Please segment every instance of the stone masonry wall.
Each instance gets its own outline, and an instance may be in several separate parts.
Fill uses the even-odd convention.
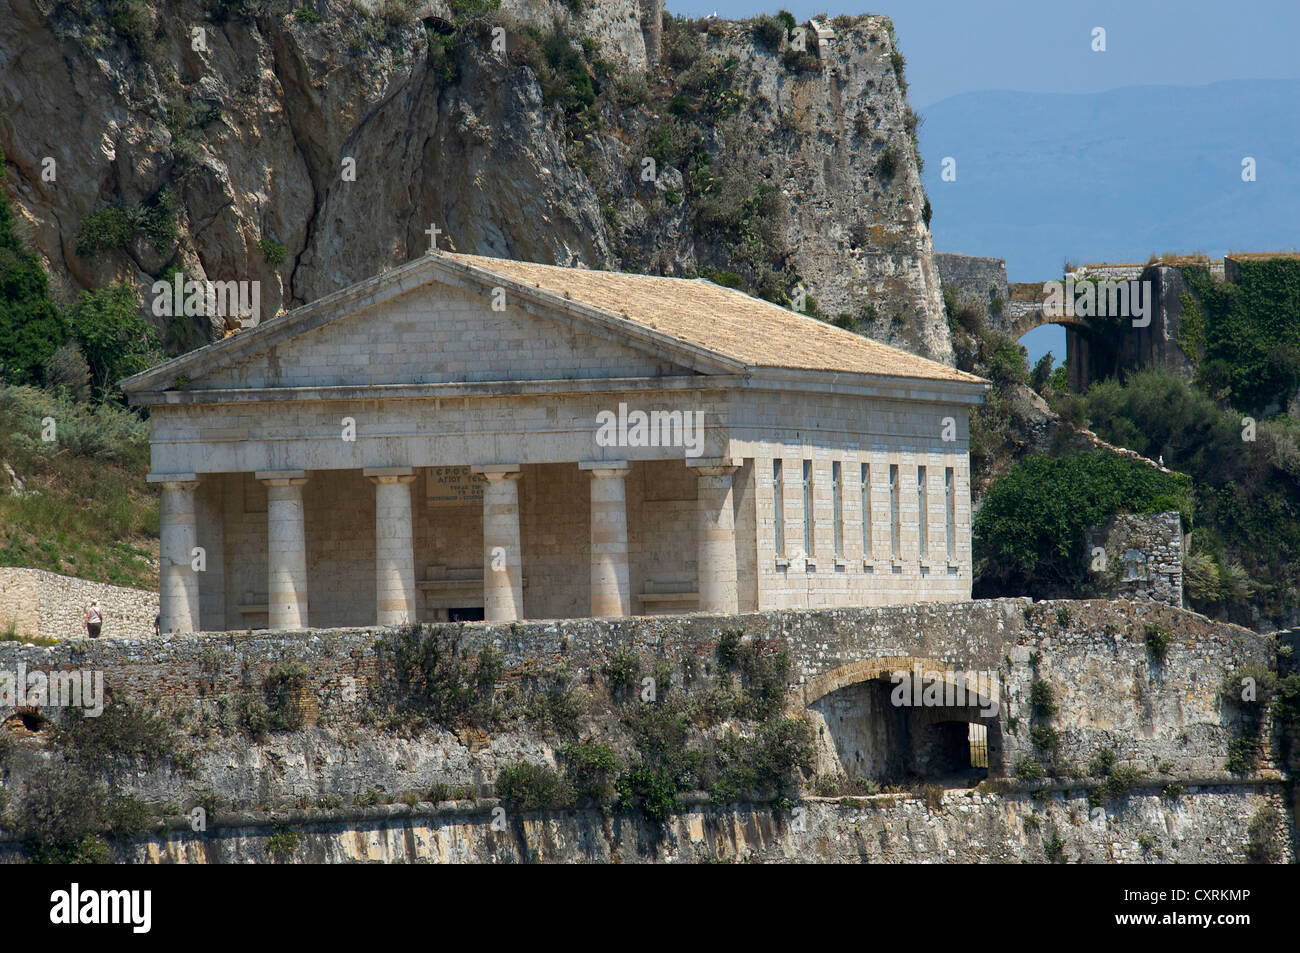
[[[1090,529],[1086,535],[1086,554],[1099,593],[1140,601],[1157,601],[1181,608],[1183,604],[1183,573],[1184,543],[1180,515],[1176,513],[1157,514],[1123,514],[1113,517],[1106,526]]]
[[[936,253],[935,258],[943,286],[955,290],[959,297],[967,296],[976,299],[987,308],[995,298],[1000,298],[1005,305],[1009,298],[1005,263],[1004,259],[945,253]]]
[[[520,760],[557,764],[556,742],[527,728],[483,734],[432,728],[412,734],[382,730],[369,715],[385,631],[368,628],[283,633],[247,632],[69,642],[46,648],[0,642],[0,671],[85,668],[104,670],[110,705],[121,698],[163,713],[193,735],[191,771],[160,767],[122,778],[123,790],[153,804],[219,803],[243,814],[215,814],[205,837],[173,825],[171,834],[137,843],[138,860],[266,861],[268,836],[286,823],[303,833],[295,860],[688,860],[749,858],[770,861],[856,860],[924,862],[1042,860],[1058,838],[1067,860],[1221,862],[1243,859],[1249,823],[1268,805],[1279,809],[1276,841],[1292,852],[1293,813],[1284,802],[1277,740],[1265,734],[1258,771],[1232,775],[1225,766],[1238,718],[1218,697],[1225,678],[1244,665],[1275,667],[1277,640],[1156,602],[1002,599],[861,609],[441,626],[470,653],[491,644],[502,653],[505,684],[562,667],[592,706],[602,703],[603,665],[621,648],[670,664],[674,691],[689,692],[684,671],[708,671],[724,632],[787,648],[792,659],[787,708],[813,721],[833,702],[910,665],[996,674],[999,684],[996,727],[1001,761],[988,784],[921,799],[902,795],[801,802],[802,815],[777,815],[765,807],[694,807],[670,819],[663,842],[645,835],[637,818],[579,810],[515,815],[506,834],[491,831],[492,783],[503,765]],[[306,670],[303,730],[271,733],[260,743],[212,726],[228,721],[235,697],[256,691],[270,668],[289,658]],[[1137,774],[1134,789],[1096,811],[1088,805],[1089,761],[1104,749]],[[1034,745],[1031,688],[1038,680],[1052,687],[1058,751],[1049,759]],[[1007,767],[1032,756],[1046,763],[1050,776],[1042,781],[1015,780]],[[1169,636],[1165,653],[1154,658],[1145,638],[1153,627]],[[458,802],[428,803],[430,791],[442,789]],[[17,847],[0,839],[0,860],[16,858]],[[819,751],[818,775],[839,773]],[[11,758],[3,783],[12,788],[16,769]]]
[[[1029,693],[1034,680],[1047,681],[1056,693],[1058,712],[1051,725],[1062,739],[1058,767],[1082,771],[1102,746],[1141,771],[1163,766],[1196,778],[1229,780],[1223,765],[1237,724],[1217,696],[1225,677],[1245,664],[1273,667],[1277,648],[1272,638],[1157,603],[999,600],[858,609],[527,622],[503,626],[472,624],[444,628],[472,653],[489,644],[501,651],[507,675],[563,664],[577,684],[595,676],[614,651],[627,647],[680,666],[690,657],[700,669],[712,662],[717,643],[725,632],[739,630],[746,638],[785,645],[792,658],[790,705],[800,712],[839,687],[834,675],[856,664],[864,669],[845,685],[876,676],[872,664],[885,671],[917,661],[947,669],[995,674],[1001,684],[998,720],[1005,768],[1035,753],[1030,736]],[[307,670],[315,721],[323,726],[355,724],[368,705],[368,688],[376,675],[379,629],[343,629],[271,634],[260,632],[167,636],[152,640],[108,639],[42,648],[0,643],[0,669],[103,668],[108,689],[160,710],[215,713],[221,698],[254,688],[277,661],[294,658]],[[437,748],[404,758],[412,780],[429,781],[429,771],[448,764],[444,741]],[[1168,635],[1167,655],[1158,662],[1150,656],[1145,637],[1153,626]],[[389,789],[403,786],[402,777],[378,750],[375,760]],[[303,783],[310,783],[314,770],[305,762]],[[355,776],[348,784],[364,787],[365,777]],[[448,783],[473,781],[469,773]]]
[[[85,638],[84,614],[92,601],[98,601],[103,612],[104,622],[101,637],[137,639],[153,635],[155,618],[159,609],[159,598],[156,592],[109,585],[29,568],[0,567],[0,628],[7,629],[12,625],[19,636],[65,639]]]

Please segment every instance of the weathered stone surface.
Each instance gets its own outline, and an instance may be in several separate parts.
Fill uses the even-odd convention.
[[[1160,601],[1179,608],[1183,607],[1183,574],[1184,540],[1179,513],[1157,514],[1118,514],[1105,526],[1088,530],[1085,543],[1088,561],[1099,593],[1116,594],[1135,601]]]
[[[118,850],[118,860],[157,863],[502,863],[697,863],[705,861],[788,863],[1047,863],[1052,838],[1060,840],[1059,863],[1246,863],[1249,822],[1266,806],[1285,812],[1281,791],[1227,786],[1191,791],[1173,802],[1154,793],[1133,794],[1120,809],[1099,818],[1091,814],[1084,792],[1057,793],[1038,803],[1025,794],[1009,796],[949,790],[939,804],[897,794],[858,799],[847,805],[819,799],[804,801],[794,815],[763,806],[695,807],[671,817],[663,829],[635,817],[588,810],[507,815],[505,831],[492,829],[494,802],[404,806],[368,809],[353,819],[283,813],[263,819],[231,817],[232,824],[196,834],[185,827]],[[277,857],[271,837],[289,828],[300,838]],[[0,843],[0,863],[19,860],[16,845]],[[1276,831],[1283,861],[1293,856],[1284,832]]]
[[[788,649],[792,659],[787,711],[824,726],[824,701],[874,685],[889,685],[891,673],[917,664],[948,671],[992,673],[997,682],[990,732],[990,775],[1005,775],[1023,757],[1046,762],[1052,777],[1044,781],[994,780],[974,794],[951,783],[940,812],[933,789],[926,800],[903,796],[804,805],[803,832],[765,808],[693,809],[672,818],[662,847],[634,818],[583,811],[513,817],[509,834],[490,831],[489,800],[426,820],[430,805],[411,811],[390,802],[427,799],[431,790],[458,791],[455,797],[485,799],[501,766],[520,760],[556,764],[560,740],[523,722],[493,733],[383,730],[374,715],[385,629],[319,630],[300,633],[226,633],[138,640],[116,639],[34,648],[0,643],[0,669],[101,668],[111,695],[164,712],[195,739],[191,771],[158,768],[119,776],[117,789],[156,804],[217,802],[248,817],[215,817],[208,837],[179,832],[140,844],[138,857],[157,860],[262,860],[271,831],[288,823],[304,833],[299,860],[689,860],[746,857],[768,861],[839,860],[915,861],[1042,860],[1045,843],[1059,837],[1066,858],[1105,861],[1173,860],[1215,862],[1243,859],[1247,826],[1267,803],[1282,809],[1278,842],[1289,843],[1293,823],[1282,794],[1278,741],[1265,729],[1257,772],[1235,776],[1224,768],[1239,716],[1219,699],[1224,679],[1243,665],[1274,667],[1276,640],[1157,603],[1005,600],[864,609],[443,626],[438,630],[471,654],[490,644],[501,652],[506,686],[561,668],[576,691],[586,734],[621,745],[603,666],[620,649],[670,665],[673,692],[707,691],[724,633]],[[234,699],[257,691],[268,671],[289,659],[307,674],[300,704],[305,726],[252,743],[237,730]],[[1135,774],[1132,789],[1091,811],[1086,792],[1098,785],[1088,763],[1104,750]],[[1031,735],[1031,687],[1038,680],[1050,685],[1056,710],[1048,722],[1059,738],[1054,757],[1039,751]],[[817,739],[816,771],[824,777],[853,773],[842,732],[833,725]],[[27,740],[11,752],[4,785],[21,799],[21,780],[43,756],[38,741]],[[1150,625],[1171,635],[1164,659],[1154,659],[1144,637]],[[286,810],[378,801],[390,806],[286,815]],[[0,857],[15,858],[17,847],[0,847]]]
[[[688,202],[667,203],[668,188],[683,194],[681,170],[661,168],[657,187],[639,179],[650,133],[667,118],[642,110],[608,110],[582,162],[532,71],[489,52],[490,35],[463,39],[456,56],[461,79],[448,86],[430,66],[429,43],[419,18],[390,26],[385,41],[366,38],[357,14],[341,0],[319,4],[320,23],[304,23],[291,14],[258,16],[222,26],[191,6],[161,14],[154,68],[104,24],[53,0],[14,0],[0,24],[0,64],[8,82],[0,136],[17,213],[30,226],[32,243],[65,292],[128,279],[144,292],[170,262],[194,279],[261,281],[263,317],[326,294],[423,253],[431,221],[442,229],[443,247],[527,260],[678,274],[729,265],[720,233],[688,226]],[[950,364],[952,356],[900,82],[893,68],[891,30],[885,17],[861,17],[819,45],[814,70],[792,71],[778,55],[756,49],[747,23],[713,23],[704,56],[735,59],[744,108],[709,130],[714,173],[777,189],[782,212],[773,219],[780,257],[829,315],[875,309],[864,332]],[[574,15],[558,0],[510,0],[503,9],[546,30],[557,15],[574,40],[592,37],[620,75],[641,71],[658,45],[654,3],[598,0]],[[113,203],[133,210],[169,183],[179,199],[181,235],[159,247],[139,234],[123,250],[91,258],[75,253],[77,226],[87,215]],[[257,244],[264,239],[284,244],[286,260],[273,265]],[[205,26],[207,51],[191,50],[191,25]],[[57,159],[57,183],[42,181],[45,157]],[[200,333],[222,333],[225,321],[209,315]],[[877,171],[885,149],[896,157],[891,176]],[[442,0],[431,0],[420,13],[445,17]],[[343,179],[346,158],[355,159],[356,181]],[[178,63],[171,86],[158,77]]]

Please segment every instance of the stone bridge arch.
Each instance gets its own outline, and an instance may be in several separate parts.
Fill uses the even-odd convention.
[[[996,673],[959,669],[936,659],[913,656],[893,656],[849,662],[812,678],[793,689],[788,700],[791,712],[804,714],[814,725],[819,773],[842,774],[865,781],[891,782],[917,779],[953,783],[1003,775],[1001,712],[1001,685]],[[974,756],[980,735],[986,740],[987,767],[976,766]]]

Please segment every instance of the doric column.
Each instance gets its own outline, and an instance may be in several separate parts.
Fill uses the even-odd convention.
[[[625,461],[580,462],[580,468],[589,472],[591,477],[590,561],[591,581],[590,611],[593,617],[631,615],[625,478],[630,468]]]
[[[416,616],[412,513],[410,484],[415,478],[415,471],[409,467],[365,468],[362,473],[376,485],[376,598],[377,624],[381,626],[404,625],[415,621]]]
[[[716,460],[701,460],[690,467],[697,473],[698,525],[697,552],[697,568],[700,611],[716,613],[738,613],[738,588],[735,534],[732,496],[732,476],[739,467],[739,461],[723,458]]]
[[[484,598],[485,620],[489,622],[507,622],[521,619],[523,614],[522,597],[522,573],[518,487],[517,482],[521,474],[518,464],[472,466],[472,471],[485,477],[483,521],[484,533]]]
[[[307,481],[306,471],[259,471],[254,476],[267,487],[268,559],[268,625],[270,629],[302,629],[308,626],[308,601],[305,526],[302,487]]]
[[[183,633],[198,631],[200,622],[198,578],[192,567],[193,550],[197,543],[196,504],[197,474],[150,474],[147,481],[161,484],[160,521],[160,631]]]

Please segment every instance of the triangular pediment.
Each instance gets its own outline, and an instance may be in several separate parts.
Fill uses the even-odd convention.
[[[124,382],[124,390],[133,395],[181,387],[189,391],[533,381],[617,379],[735,372],[736,362],[644,332],[629,322],[519,286],[503,287],[459,273],[442,274],[438,257],[430,256],[162,365]]]
[[[647,350],[604,338],[515,305],[494,311],[491,300],[467,290],[432,281],[412,291],[348,315],[272,346],[266,351],[192,379],[190,390],[460,383],[650,377],[690,373],[690,369]]]

